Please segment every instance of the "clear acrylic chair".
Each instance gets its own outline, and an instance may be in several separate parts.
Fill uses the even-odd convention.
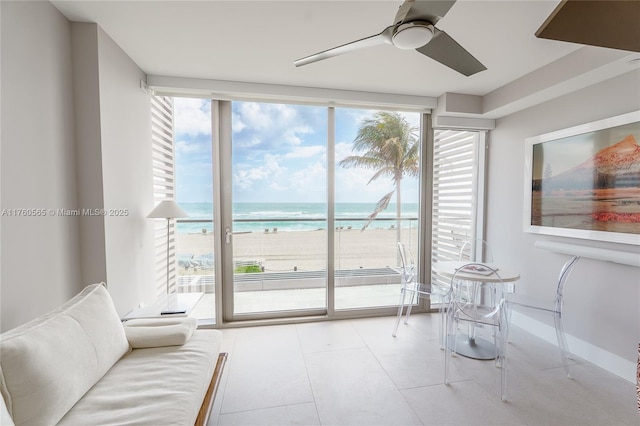
[[[494,262],[493,253],[491,248],[485,240],[481,239],[472,239],[464,242],[459,251],[459,256],[457,260],[471,262],[485,262],[490,264]],[[477,286],[468,286],[464,289],[468,292],[465,296],[470,300],[475,300],[476,295],[475,293],[478,288]],[[473,326],[469,325],[469,333],[473,334]]]
[[[443,300],[439,308],[441,324],[440,322],[439,341],[442,348],[444,340],[443,335],[445,304],[449,291],[449,287],[438,283],[424,284],[417,282],[417,269],[412,254],[402,242],[397,243],[401,265],[401,296],[395,325],[392,334],[395,338],[401,320],[404,308],[406,307],[405,324],[407,324],[409,319],[414,302],[422,298],[430,298],[435,295]]]
[[[571,358],[562,321],[563,295],[564,285],[576,263],[581,258],[578,256],[574,256],[563,265],[557,281],[555,296],[552,302],[546,303],[542,303],[531,300],[522,299],[518,294],[510,294],[507,300],[508,309],[510,317],[514,306],[547,312],[553,314],[556,336],[562,359],[563,368],[568,378],[572,378],[568,360]]]
[[[475,329],[477,325],[485,328],[489,327],[493,328],[493,342],[495,346],[495,353],[496,365],[501,371],[501,399],[505,402],[507,386],[506,356],[508,333],[508,320],[506,306],[504,284],[498,270],[491,269],[484,264],[471,262],[457,269],[451,279],[451,291],[446,316],[445,351],[445,384],[449,385],[451,357],[456,355],[460,325],[464,323],[471,325],[470,329]],[[473,291],[478,297],[473,300],[468,300],[469,287],[476,287],[478,291]],[[479,274],[477,278],[467,271],[477,268],[483,269],[487,273]]]
[[[482,262],[493,263],[493,253],[490,247],[486,241],[482,239],[472,239],[464,242],[459,251],[459,260],[473,262]]]

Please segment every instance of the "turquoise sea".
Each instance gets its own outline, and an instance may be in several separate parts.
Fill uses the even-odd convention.
[[[263,232],[268,229],[272,232],[275,227],[279,231],[292,231],[326,229],[327,205],[323,203],[235,203],[233,206],[234,232]],[[200,233],[204,229],[208,232],[212,232],[213,205],[211,203],[181,202],[180,205],[189,215],[185,222],[178,223],[178,233]],[[363,226],[367,217],[375,210],[375,203],[336,203],[335,220],[335,227],[359,229]],[[390,204],[386,210],[380,213],[375,221],[368,228],[389,228],[397,225],[395,204]],[[418,206],[415,202],[402,204],[402,222],[401,227],[405,228],[417,226]],[[207,222],[187,222],[191,220],[202,220]]]

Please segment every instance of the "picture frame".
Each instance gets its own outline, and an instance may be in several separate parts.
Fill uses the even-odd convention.
[[[524,232],[629,244],[640,245],[640,110],[533,137],[526,139],[525,160],[523,225]]]

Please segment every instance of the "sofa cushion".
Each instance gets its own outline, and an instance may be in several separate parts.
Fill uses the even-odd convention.
[[[125,333],[130,345],[134,349],[178,345],[183,345],[190,339],[197,326],[197,318],[181,317],[179,318],[139,319],[127,321],[124,324]]]
[[[1,335],[0,354],[1,379],[0,388],[10,414],[17,425],[56,424],[65,414],[130,348],[118,315],[104,284],[95,284],[87,287],[80,293],[59,308],[22,326]]]
[[[222,333],[217,330],[196,330],[190,340],[181,346],[171,346],[133,350],[118,361],[94,387],[87,392],[60,422],[60,425],[122,425],[127,424],[150,425],[193,425],[196,419],[214,372],[222,340]]]

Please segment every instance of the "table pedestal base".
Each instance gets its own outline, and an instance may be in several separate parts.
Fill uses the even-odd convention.
[[[478,338],[469,338],[469,336],[460,334],[456,336],[455,349],[456,353],[466,357],[481,360],[491,360],[496,358],[496,348],[495,344],[484,339]],[[452,345],[451,338],[452,336],[448,336],[451,343]]]

